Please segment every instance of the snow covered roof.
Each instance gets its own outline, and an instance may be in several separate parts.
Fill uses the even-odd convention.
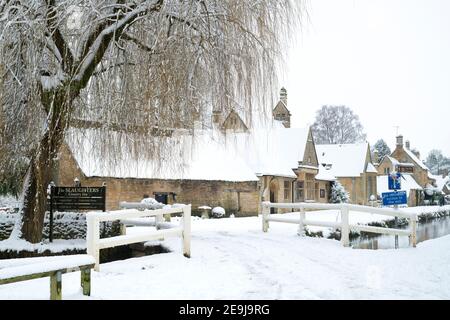
[[[408,174],[403,174],[404,179],[401,180],[401,189],[402,191],[406,191],[408,196],[409,196],[410,189],[411,190],[423,190],[423,189],[416,181],[412,175]],[[386,192],[392,192],[392,190],[389,190],[388,185],[388,175],[377,176],[377,191],[379,195]]]
[[[227,136],[227,148],[237,149],[239,154],[243,156],[247,163],[254,171],[258,176],[267,175],[272,175],[296,178],[296,174],[291,170],[298,167],[298,162],[303,160],[309,132],[309,128],[287,128],[275,126],[267,128],[262,127],[253,129],[248,133],[241,133],[231,134]]]
[[[113,163],[100,158],[95,150],[99,148],[94,137],[95,131],[91,129],[83,131],[71,129],[66,141],[83,173],[89,177],[93,176],[123,178],[170,179],[201,180],[228,181],[259,181],[254,172],[238,154],[232,150],[227,150],[215,137],[205,134],[200,134],[194,138],[190,135],[186,135],[167,138],[174,148],[168,153],[163,161],[159,161],[148,159],[135,159],[130,156],[128,150],[121,152],[120,158]],[[113,133],[109,137],[120,139],[117,134]]]
[[[228,181],[258,181],[258,176],[269,175],[297,178],[292,169],[297,168],[299,160],[303,160],[309,129],[287,128],[276,126],[256,128],[247,133],[238,133],[228,132],[225,136],[210,130],[203,131],[199,130],[195,137],[187,134],[176,135],[166,138],[173,149],[168,152],[163,161],[153,161],[149,159],[133,159],[129,154],[128,150],[121,152],[121,157],[112,164],[98,156],[98,140],[94,139],[94,129],[86,130],[70,129],[66,141],[83,173],[87,176],[126,178],[201,180]],[[113,133],[112,138],[120,138]]]
[[[425,170],[429,170],[427,166],[410,150],[408,148],[404,148],[405,151],[410,158],[418,165],[423,169]]]
[[[390,156],[386,156],[387,159],[389,159],[394,167],[396,166],[409,167],[413,167],[416,166],[412,163],[407,163],[401,162],[394,158]]]
[[[446,185],[450,182],[450,178],[449,176],[443,177],[440,175],[434,175],[430,173],[427,175],[432,179],[436,181],[436,186],[439,191],[442,191]]]
[[[319,172],[315,177],[316,180],[327,181],[336,181],[337,179],[330,171],[322,166],[320,166]]]
[[[373,164],[369,162],[367,166],[366,172],[371,173],[378,173],[378,171]]]
[[[368,143],[360,143],[358,144],[347,144],[325,145],[316,145],[316,150],[319,162],[319,167],[321,171],[323,167],[321,164],[331,164],[330,174],[334,175],[336,177],[358,177],[365,172],[366,158],[367,157]]]

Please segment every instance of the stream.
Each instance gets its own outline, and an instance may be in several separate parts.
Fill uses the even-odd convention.
[[[441,237],[450,234],[450,215],[445,217],[437,218],[427,222],[417,224],[417,243],[428,240]],[[351,247],[358,249],[395,249],[395,235],[378,235],[363,233],[358,237],[350,242]],[[398,238],[399,248],[405,248],[409,247],[409,240],[408,236],[399,236]],[[406,229],[410,226],[399,227],[402,229]]]

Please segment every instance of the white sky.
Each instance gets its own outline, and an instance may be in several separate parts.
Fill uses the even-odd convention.
[[[310,0],[308,4],[310,19],[298,33],[298,40],[289,51],[286,74],[281,76],[281,84],[288,89],[288,105],[293,115],[292,120],[293,126],[301,127],[314,123],[315,113],[322,105],[345,105],[351,108],[358,114],[368,136],[368,141],[372,144],[379,138],[383,138],[392,149],[395,145],[396,126],[400,126],[399,132],[411,141],[411,147],[420,149],[422,160],[432,148],[440,149],[450,157],[450,1],[446,0]]]

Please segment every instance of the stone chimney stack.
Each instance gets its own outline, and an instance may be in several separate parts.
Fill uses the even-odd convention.
[[[413,154],[420,160],[420,152],[417,150],[412,150]]]
[[[222,114],[220,110],[213,110],[212,115],[212,120],[213,124],[217,125],[221,125],[221,122]]]
[[[399,148],[403,148],[403,137],[404,136],[400,135],[396,137],[396,146]]]
[[[283,101],[286,106],[287,106],[287,91],[283,86],[280,91],[280,100]]]
[[[409,150],[410,150],[410,142],[408,139],[405,143],[406,149]]]

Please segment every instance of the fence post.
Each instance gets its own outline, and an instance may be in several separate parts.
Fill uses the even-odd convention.
[[[161,224],[164,220],[163,218],[163,214],[159,214],[155,216],[155,225],[157,230],[161,229]]]
[[[348,206],[344,204],[344,205],[341,206],[341,242],[344,247],[348,247],[349,245],[349,211]]]
[[[262,226],[263,232],[268,232],[269,227],[269,223],[267,219],[268,219],[270,211],[270,207],[269,206],[270,202],[263,202],[262,205]]]
[[[94,270],[99,272],[99,253],[98,242],[100,238],[99,226],[99,222],[97,218],[92,214],[87,214],[87,229],[86,238],[87,250],[87,254],[93,256],[96,260]]]
[[[409,219],[410,225],[410,233],[411,231],[410,238],[410,246],[415,247],[416,247],[417,239],[416,231],[417,225],[417,217],[418,216],[414,215]]]
[[[298,235],[300,236],[304,236],[305,234],[304,226],[305,214],[305,208],[303,207],[301,207],[300,212],[300,217],[298,231]]]
[[[183,255],[188,258],[190,258],[191,254],[190,250],[191,234],[191,205],[189,205],[183,207],[182,228],[183,229],[182,233],[183,251]]]

